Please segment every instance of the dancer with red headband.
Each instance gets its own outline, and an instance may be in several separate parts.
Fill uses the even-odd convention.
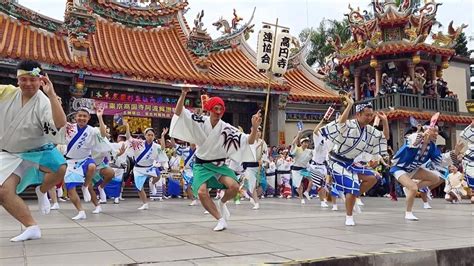
[[[210,113],[210,116],[203,116],[195,114],[184,108],[184,103],[187,93],[192,90],[189,88],[183,88],[181,95],[177,103],[174,116],[171,122],[170,131],[170,136],[190,143],[194,143],[198,146],[195,156],[195,163],[193,169],[194,178],[192,186],[193,193],[198,196],[203,206],[218,222],[213,231],[220,231],[227,228],[227,221],[230,217],[230,213],[226,206],[226,202],[234,198],[240,188],[234,171],[225,165],[226,158],[229,158],[237,162],[250,161],[255,161],[255,157],[252,152],[250,145],[254,143],[257,137],[257,131],[262,120],[260,111],[255,114],[252,118],[252,127],[249,135],[243,133],[231,125],[221,120],[225,110],[225,105],[223,100],[218,97],[213,97],[207,100],[204,104],[204,109]],[[218,209],[212,200],[208,192],[208,188],[226,189],[225,195],[218,201]]]

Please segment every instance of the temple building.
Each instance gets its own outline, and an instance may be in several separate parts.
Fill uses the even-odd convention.
[[[392,141],[395,148],[402,146],[404,134],[411,125],[410,118],[423,123],[429,120],[436,111],[441,113],[439,124],[442,129],[450,138],[438,140],[438,144],[453,147],[457,139],[458,133],[474,118],[467,113],[466,101],[471,98],[469,86],[469,66],[474,63],[472,59],[457,57],[453,48],[460,34],[467,25],[453,26],[453,20],[449,23],[447,35],[441,32],[431,34],[437,24],[436,15],[441,4],[434,1],[426,1],[419,6],[413,1],[375,1],[371,2],[371,10],[362,10],[349,6],[349,11],[346,15],[350,28],[351,38],[343,43],[337,34],[329,40],[335,51],[326,65],[320,72],[325,75],[328,86],[343,89],[353,94],[357,102],[371,102],[376,110],[387,111],[393,137]]]
[[[227,19],[219,18],[211,25],[203,25],[204,10],[199,12],[191,25],[183,16],[190,9],[187,0],[139,1],[87,0],[67,0],[64,21],[59,21],[37,13],[11,0],[3,0],[0,9],[0,83],[15,83],[15,66],[21,59],[32,59],[41,62],[51,78],[58,93],[62,97],[65,110],[72,112],[82,107],[92,108],[96,103],[106,107],[106,123],[114,124],[114,115],[130,116],[132,130],[137,132],[151,126],[159,130],[169,125],[174,106],[180,94],[179,84],[184,83],[198,85],[185,103],[188,108],[199,109],[201,93],[222,97],[226,102],[227,111],[223,119],[248,131],[252,114],[264,106],[268,78],[256,69],[256,53],[247,43],[248,37],[259,27],[251,23],[255,14],[247,14],[246,22],[234,12]],[[471,98],[470,91],[462,87],[462,75],[459,69],[469,68],[468,59],[455,59],[452,47],[464,26],[455,29],[450,23],[448,35],[437,33],[430,45],[426,41],[433,25],[439,4],[432,1],[416,9],[411,4],[398,6],[389,1],[373,1],[373,11],[368,15],[362,15],[359,10],[351,9],[348,15],[352,39],[342,44],[335,35],[332,41],[335,51],[330,64],[318,72],[305,63],[305,57],[310,45],[309,39],[301,42],[294,40],[288,70],[283,77],[273,79],[270,86],[269,118],[266,138],[270,145],[289,144],[295,135],[297,121],[303,121],[306,135],[311,134],[313,128],[322,118],[329,105],[336,103],[340,107],[338,90],[352,87],[357,101],[373,101],[376,110],[387,110],[394,135],[394,148],[400,145],[410,116],[422,121],[429,119],[434,112],[441,111],[440,123],[453,137],[445,144],[450,146],[455,139],[456,131],[471,122],[464,101]],[[444,98],[420,93],[426,87],[435,93],[442,76],[449,84],[461,81],[455,97]],[[405,91],[389,91],[385,83],[388,78],[403,80],[407,85]],[[214,40],[205,29],[212,26],[222,30],[224,34]],[[363,88],[374,80],[372,95]]]
[[[200,93],[223,97],[227,104],[224,120],[249,131],[251,115],[264,105],[266,95],[267,77],[257,71],[254,51],[248,46],[246,39],[253,30],[252,13],[247,23],[241,24],[234,18],[231,23],[221,18],[214,24],[223,28],[224,34],[215,40],[210,37],[201,20],[205,12],[199,12],[193,24],[189,26],[183,15],[188,9],[188,2],[179,0],[162,2],[148,1],[141,5],[132,5],[125,1],[95,0],[67,0],[64,22],[48,18],[12,1],[4,1],[0,7],[0,78],[2,83],[13,83],[15,76],[14,67],[20,59],[32,59],[40,61],[48,72],[68,111],[72,112],[78,108],[99,103],[106,106],[106,122],[112,123],[114,113],[132,117],[132,129],[138,131],[150,126],[160,129],[169,125],[174,106],[180,93],[180,88],[173,85],[185,83],[199,85],[200,89],[193,91],[186,105],[190,108],[200,108]],[[328,104],[338,99],[337,93],[324,87],[324,83],[315,76],[315,72],[304,62],[303,47],[294,47],[294,52],[290,59],[291,67],[285,76],[272,82],[269,113],[268,134],[271,144],[285,143],[285,109],[288,99],[306,99],[319,102],[322,113]]]

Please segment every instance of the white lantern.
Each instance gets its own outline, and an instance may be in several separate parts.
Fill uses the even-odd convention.
[[[277,35],[275,43],[276,47],[275,48],[275,53],[273,62],[272,67],[272,71],[275,76],[282,76],[287,70],[290,52],[290,48],[292,36],[289,34],[289,30],[283,28],[282,32]]]
[[[264,25],[262,30],[260,30],[258,35],[257,52],[257,68],[260,72],[264,72],[270,69],[271,65],[272,50],[274,43],[274,33],[269,25]]]

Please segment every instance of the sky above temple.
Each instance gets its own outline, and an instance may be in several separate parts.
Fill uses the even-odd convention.
[[[221,16],[230,22],[233,16],[233,8],[237,9],[237,14],[243,18],[244,24],[250,17],[255,6],[257,8],[253,22],[256,30],[249,40],[250,47],[256,48],[256,33],[261,27],[262,21],[267,22],[274,23],[278,17],[279,23],[290,28],[290,33],[296,36],[306,27],[317,27],[323,18],[340,20],[344,17],[344,13],[348,13],[348,4],[350,3],[353,8],[359,6],[362,10],[366,9],[369,10],[369,0],[188,0],[190,9],[185,16],[190,26],[192,26],[197,13],[204,9],[205,13],[203,20],[205,27],[213,38],[219,37],[222,34],[212,26],[212,23],[218,20]],[[436,32],[440,30],[447,33],[447,27],[450,21],[454,19],[454,26],[457,27],[463,23],[470,25],[465,31],[468,36],[474,37],[474,0],[446,0],[442,1],[438,0],[438,2],[444,3],[438,8],[437,19],[445,26],[441,28],[434,27],[432,31]],[[65,0],[19,0],[19,3],[42,14],[46,15],[59,20],[63,20],[65,5]],[[470,49],[474,49],[474,39],[469,44]]]

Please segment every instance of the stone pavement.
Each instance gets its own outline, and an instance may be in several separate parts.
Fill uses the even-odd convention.
[[[69,218],[76,214],[70,202],[60,204],[62,209],[45,216],[38,214],[36,200],[28,203],[42,229],[43,239],[18,243],[10,243],[8,239],[20,233],[22,227],[1,208],[0,213],[0,265],[102,265],[142,263],[168,265],[224,265],[276,263],[371,252],[443,249],[457,247],[474,246],[474,218],[471,214],[474,205],[468,204],[451,205],[440,199],[432,201],[433,210],[421,210],[421,199],[415,201],[415,213],[421,220],[417,222],[407,222],[403,219],[404,198],[395,203],[385,198],[364,198],[364,213],[355,216],[357,227],[344,227],[344,211],[323,210],[317,205],[319,201],[313,200],[302,207],[297,200],[275,199],[264,199],[258,212],[251,210],[248,201],[239,206],[228,204],[232,215],[229,223],[230,227],[223,232],[213,232],[212,228],[216,223],[209,215],[205,215],[201,206],[187,207],[189,201],[177,199],[151,203],[149,211],[138,211],[139,203],[137,199],[128,199],[119,205],[109,204],[103,206],[104,213],[99,215],[91,214],[92,204],[86,204],[88,220],[76,222]]]

